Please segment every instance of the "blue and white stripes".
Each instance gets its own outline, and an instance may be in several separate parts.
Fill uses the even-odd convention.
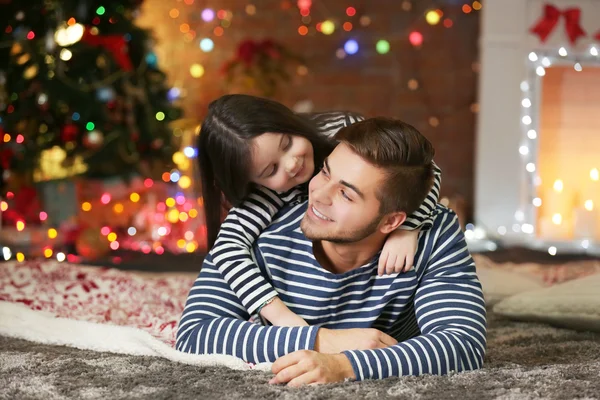
[[[253,313],[268,300],[278,294],[260,272],[256,265],[251,260],[250,249],[262,231],[268,227],[273,217],[284,205],[302,197],[302,193],[296,189],[282,194],[278,194],[262,187],[249,196],[240,207],[231,209],[222,226],[214,246],[213,260],[227,282],[249,312]],[[441,170],[434,164],[434,181],[433,186],[420,208],[408,217],[400,228],[408,230],[430,227],[432,223],[432,217],[439,197],[441,181]],[[324,136],[332,137],[339,129],[365,119],[356,113],[340,112],[329,112],[310,115],[319,130]]]
[[[359,380],[403,375],[442,374],[481,367],[485,351],[486,317],[483,296],[473,263],[455,214],[442,206],[436,206],[432,228],[421,231],[415,269],[403,274],[377,276],[377,256],[368,264],[342,274],[333,274],[320,266],[313,256],[312,243],[303,236],[299,228],[299,223],[306,209],[306,202],[299,204],[285,206],[274,221],[258,239],[249,255],[286,305],[309,323],[310,327],[271,327],[249,322],[250,314],[214,264],[214,259],[228,253],[215,249],[206,258],[199,276],[191,291],[179,326],[176,346],[179,351],[202,354],[220,353],[234,355],[250,362],[272,362],[284,354],[303,349],[313,349],[319,328],[341,329],[352,328],[376,328],[396,338],[400,343],[385,349],[345,351]],[[248,223],[253,217],[243,216]],[[253,296],[255,288],[247,291]]]

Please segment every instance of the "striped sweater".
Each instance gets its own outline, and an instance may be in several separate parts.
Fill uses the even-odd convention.
[[[437,374],[476,369],[482,366],[486,345],[486,317],[484,300],[473,262],[455,213],[440,205],[435,209],[431,226],[420,231],[414,269],[406,273],[377,276],[378,253],[368,264],[342,274],[334,274],[320,266],[313,255],[312,242],[305,238],[300,229],[300,222],[306,210],[307,201],[283,206],[269,227],[261,233],[253,247],[252,256],[261,273],[265,275],[288,307],[308,322],[307,327],[275,327],[248,321],[251,315],[216,267],[215,260],[228,255],[228,250],[214,248],[206,257],[200,273],[191,290],[178,329],[176,347],[179,351],[198,354],[229,354],[253,363],[273,362],[279,357],[298,350],[313,350],[319,327],[334,329],[376,328],[394,337],[400,343],[383,349],[345,351],[358,380],[406,375]],[[264,205],[272,201],[266,194],[254,210],[246,212],[244,222],[256,229],[269,217]],[[226,233],[237,237],[242,234],[239,230]]]
[[[249,201],[244,202],[239,208],[233,208],[229,213],[222,226],[214,246],[221,256],[214,260],[219,270],[242,303],[250,313],[254,313],[263,304],[268,300],[277,296],[277,292],[261,273],[251,258],[250,249],[260,233],[270,224],[273,216],[285,204],[299,195],[298,189],[282,194],[272,194],[273,200],[260,205],[260,195],[251,195]],[[431,190],[419,209],[409,216],[400,229],[411,230],[432,225],[431,217],[439,197],[441,181],[441,170],[434,163],[434,183]],[[354,123],[365,119],[356,113],[342,112],[330,112],[309,115],[321,133],[328,137],[333,137],[338,130]],[[266,218],[254,219],[249,223],[244,220],[248,209],[258,208],[264,209]]]

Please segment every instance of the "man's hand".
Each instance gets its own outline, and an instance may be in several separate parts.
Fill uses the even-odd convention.
[[[287,383],[288,386],[297,387],[303,385],[310,385],[339,382],[343,381],[347,378],[356,379],[356,377],[349,359],[343,354],[322,354],[315,351],[307,350],[301,350],[286,355],[276,360],[272,367],[272,371],[276,376],[269,381],[269,384],[276,384]]]
[[[335,330],[324,328],[320,328],[317,334],[315,346],[314,350],[321,353],[332,354],[341,353],[348,350],[365,350],[383,348],[395,345],[398,343],[394,338],[374,328],[365,328],[343,329]]]

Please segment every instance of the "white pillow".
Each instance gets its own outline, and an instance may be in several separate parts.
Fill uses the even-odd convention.
[[[526,321],[542,322],[568,328],[600,332],[600,273],[550,287],[519,294],[506,299],[495,305],[493,311],[508,318]]]
[[[477,275],[482,285],[484,296],[486,303],[486,307],[491,307],[505,298],[524,292],[540,289],[544,287],[541,281],[532,277],[507,270],[503,270],[500,268],[480,268],[477,266]]]

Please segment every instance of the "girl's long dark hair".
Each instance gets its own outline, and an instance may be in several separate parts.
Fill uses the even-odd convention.
[[[333,149],[334,143],[319,133],[317,127],[311,119],[297,114],[282,104],[272,100],[248,95],[236,94],[224,96],[210,103],[207,116],[202,124],[198,141],[198,157],[207,229],[207,241],[209,250],[214,244],[221,224],[223,212],[231,206],[238,206],[249,193],[252,186],[250,176],[251,153],[250,140],[265,133],[281,133],[302,136],[311,142],[314,150],[315,172],[321,167],[324,159]]]

